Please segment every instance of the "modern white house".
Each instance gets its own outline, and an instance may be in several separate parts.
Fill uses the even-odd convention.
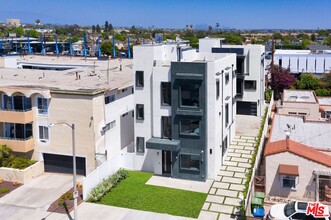
[[[15,153],[22,154],[36,160],[44,162],[46,172],[55,172],[72,173],[72,133],[70,127],[61,126],[62,123],[75,124],[75,140],[77,160],[77,174],[87,175],[97,168],[102,163],[118,154],[128,146],[132,146],[134,127],[133,112],[133,77],[132,60],[119,60],[101,61],[89,59],[85,60],[77,57],[63,57],[57,58],[31,55],[24,58],[19,58],[18,62],[21,69],[0,69],[0,144],[4,144],[11,148]],[[50,128],[49,124],[56,124]]]
[[[312,53],[311,50],[276,50],[274,54],[274,61],[275,65],[278,65],[284,68],[289,68],[292,74],[297,75],[303,73],[312,73],[318,76],[322,76],[322,75],[331,71],[331,53]]]
[[[189,47],[187,43],[171,43],[169,44],[157,44],[134,46],[134,62],[133,68],[135,76],[134,87],[135,120],[134,124],[135,136],[135,146],[134,169],[152,172],[156,174],[179,178],[203,181],[209,178],[214,179],[222,164],[222,160],[228,146],[234,136],[235,128],[236,103],[234,98],[236,93],[236,54],[199,52]]]
[[[207,52],[215,54],[218,53],[236,53],[236,81],[237,79],[236,88],[237,114],[261,116],[263,115],[264,105],[265,83],[265,78],[266,74],[265,67],[265,46],[261,45],[226,45],[222,44],[222,40],[217,38],[204,38],[199,40],[199,52]]]

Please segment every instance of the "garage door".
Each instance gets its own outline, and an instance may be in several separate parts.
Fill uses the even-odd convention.
[[[44,153],[43,156],[44,158],[44,162],[45,172],[53,172],[64,173],[68,173],[72,174],[73,172],[73,157],[71,156],[62,155],[50,154]],[[76,173],[80,175],[86,175],[86,165],[85,158],[81,157],[76,157]]]
[[[257,114],[257,103],[255,102],[242,102],[238,101],[237,104],[237,114],[248,115],[252,115],[256,116]]]

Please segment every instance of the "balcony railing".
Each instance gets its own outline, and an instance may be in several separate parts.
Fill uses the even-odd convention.
[[[9,109],[0,109],[0,122],[13,123],[17,123],[24,124],[29,123],[33,121],[33,113],[32,109],[21,110]]]
[[[18,109],[8,109],[0,108],[0,111],[4,111],[17,112],[27,112],[32,110],[32,108],[22,109],[24,110]]]
[[[16,138],[4,137],[0,137],[0,145],[5,145],[12,149],[12,151],[17,152],[21,152],[25,153],[30,151],[34,149],[34,138],[31,136],[27,138]]]

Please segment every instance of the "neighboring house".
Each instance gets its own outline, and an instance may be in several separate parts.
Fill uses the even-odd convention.
[[[282,139],[284,140],[266,143],[265,154],[266,180],[266,194],[270,196],[282,197],[291,199],[317,201],[327,202],[331,201],[326,194],[325,190],[327,187],[331,187],[331,154],[324,153],[306,145],[294,141],[290,139]]]
[[[313,53],[309,50],[276,50],[274,54],[274,64],[280,66],[284,68],[289,68],[292,74],[297,75],[303,73],[312,73],[318,76],[322,76],[322,75],[331,71],[331,54],[323,53],[325,54],[319,54]]]
[[[304,116],[292,116],[275,114],[272,125],[270,137],[265,149],[265,172],[266,176],[265,189],[266,194],[270,196],[282,197],[301,200],[317,200],[330,202],[324,190],[331,186],[331,144],[330,140],[331,132],[331,123],[320,121],[304,121]]]
[[[6,21],[6,25],[9,26],[13,26],[17,27],[21,25],[20,20],[21,19],[7,18]]]
[[[209,178],[215,178],[222,164],[223,157],[235,133],[235,122],[236,104],[234,99],[236,87],[236,54],[213,54],[209,52],[197,52],[185,43],[161,44],[134,46],[135,98],[135,141],[136,151],[134,161],[134,169],[152,172],[158,175],[164,175],[179,178],[203,181]]]
[[[277,103],[277,113],[283,115],[299,115],[304,116],[304,119],[308,121],[330,121],[331,109],[331,97],[317,97],[314,91],[306,90],[283,90],[282,100]]]
[[[0,108],[0,144],[7,144],[14,152],[22,154],[36,160],[44,161],[46,171],[72,173],[72,135],[71,128],[59,125],[49,127],[50,123],[64,122],[75,125],[75,137],[77,161],[77,174],[87,175],[103,162],[126,150],[126,147],[132,145],[133,139],[133,93],[132,81],[133,77],[132,60],[122,60],[123,68],[120,72],[119,63],[116,59],[109,61],[109,74],[107,78],[107,61],[85,60],[73,57],[57,58],[52,57],[32,56],[19,61],[22,69],[0,69]]]
[[[222,45],[221,39],[209,38],[199,39],[199,52],[210,52],[214,54],[219,53],[236,53],[236,71],[237,79],[236,88],[237,114],[251,115],[262,116],[264,112],[264,104],[265,82],[265,74],[266,76],[265,67],[265,46],[261,45]]]

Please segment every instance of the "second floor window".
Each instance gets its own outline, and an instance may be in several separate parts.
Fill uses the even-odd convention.
[[[161,104],[164,105],[169,105],[170,107],[171,103],[171,82],[161,82]]]
[[[40,114],[47,114],[48,112],[48,104],[47,99],[43,98],[38,98],[37,102],[38,112]]]
[[[171,137],[171,116],[163,116],[161,117],[162,127],[162,138],[166,138],[170,139]]]
[[[47,126],[39,126],[39,139],[42,140],[49,140],[49,130]]]
[[[182,107],[199,107],[200,105],[199,101],[200,97],[199,92],[200,88],[200,84],[194,83],[196,84],[184,84],[180,86],[180,99],[181,103],[180,103]]]
[[[144,120],[144,105],[142,104],[137,104],[136,107],[136,119],[140,120]]]
[[[144,87],[144,72],[142,71],[136,71],[136,78],[135,76],[136,80],[136,87]]]

